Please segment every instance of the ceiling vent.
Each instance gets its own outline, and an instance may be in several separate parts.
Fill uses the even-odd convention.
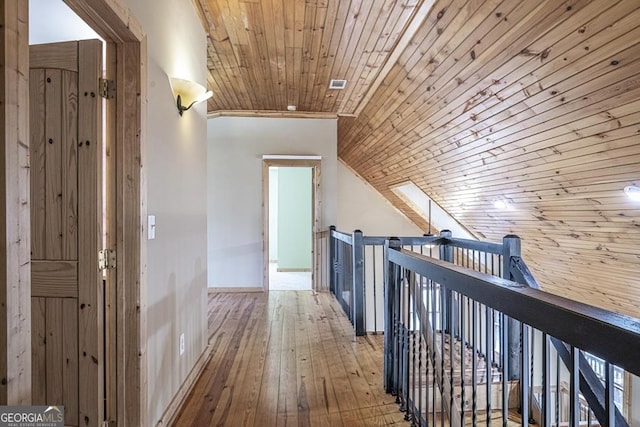
[[[347,81],[342,79],[330,79],[329,89],[334,89],[341,90],[345,88],[347,83]]]

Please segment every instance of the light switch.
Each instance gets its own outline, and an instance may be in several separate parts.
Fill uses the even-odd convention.
[[[149,215],[148,218],[148,228],[147,226],[148,232],[148,240],[152,240],[155,239],[155,226],[156,228],[155,220],[155,216],[153,215]]]

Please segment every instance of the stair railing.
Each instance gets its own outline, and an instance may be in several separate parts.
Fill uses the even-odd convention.
[[[558,392],[561,383],[567,383],[569,392],[569,425],[578,426],[585,416],[590,424],[592,413],[601,425],[626,425],[613,401],[613,365],[637,375],[640,373],[640,321],[547,293],[535,288],[533,277],[519,257],[519,239],[507,235],[501,247],[491,246],[488,250],[502,253],[502,278],[480,271],[489,267],[467,247],[475,244],[442,236],[446,241],[440,241],[440,260],[402,249],[400,240],[388,239],[385,251],[385,389],[396,396],[401,408],[415,425],[444,424],[445,420],[452,426],[487,423],[497,416],[504,426],[516,419],[523,426],[534,420],[544,426],[561,425]],[[604,382],[587,378],[591,369],[585,358],[585,351],[605,361],[607,375]],[[449,263],[459,255],[475,271]],[[541,400],[532,399],[535,391]],[[531,283],[518,284],[513,279]],[[599,409],[592,403],[599,400]],[[590,408],[585,412],[585,400]],[[479,326],[484,317],[485,326]]]
[[[356,230],[350,234],[336,230],[336,226],[331,226],[329,230],[329,289],[339,302],[354,327],[356,335],[360,336],[366,333],[377,333],[383,331],[384,323],[383,313],[384,295],[384,272],[383,251],[385,242],[388,237],[374,236],[364,236],[362,231]],[[437,246],[441,240],[440,236],[427,235],[416,237],[399,237],[402,246],[407,249],[434,256],[433,248]]]

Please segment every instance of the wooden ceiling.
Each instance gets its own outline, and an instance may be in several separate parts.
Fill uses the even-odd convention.
[[[391,187],[410,180],[479,237],[497,242],[507,233],[521,236],[526,261],[545,290],[640,318],[640,203],[627,199],[622,188],[640,182],[640,3],[636,0],[539,0],[414,0],[399,1],[353,0],[194,0],[209,32],[209,86],[217,94],[210,102],[209,111],[253,113],[285,110],[290,103],[307,113],[339,115],[339,158],[426,230],[426,223],[392,192]],[[328,90],[329,78],[348,79],[346,91]],[[507,201],[509,209],[494,208],[495,200]]]

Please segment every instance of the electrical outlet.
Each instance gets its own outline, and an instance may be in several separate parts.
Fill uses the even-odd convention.
[[[181,357],[184,354],[185,350],[185,339],[184,334],[183,332],[180,336],[179,341],[179,353]]]

